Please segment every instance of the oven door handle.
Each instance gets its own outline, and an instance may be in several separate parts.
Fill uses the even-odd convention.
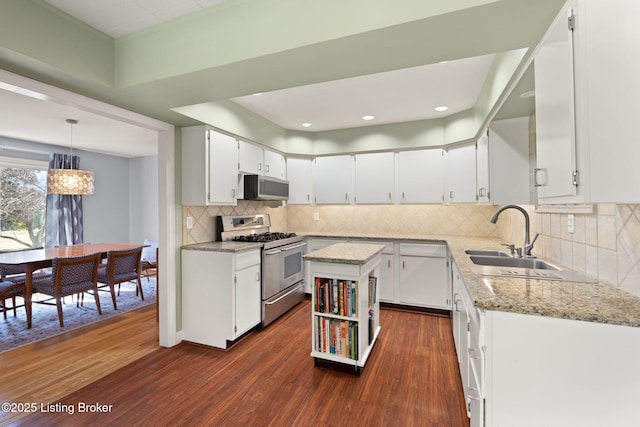
[[[275,249],[271,250],[267,250],[263,252],[266,255],[275,255],[281,252],[281,250],[279,249]]]
[[[283,251],[287,251],[299,248],[307,245],[307,243],[303,242],[298,244],[297,244],[293,246],[290,246],[286,247],[280,249]]]
[[[292,289],[290,291],[273,301],[265,301],[264,304],[267,305],[271,305],[276,303],[289,295],[297,290],[301,287],[305,285],[305,280],[301,280],[299,285]]]

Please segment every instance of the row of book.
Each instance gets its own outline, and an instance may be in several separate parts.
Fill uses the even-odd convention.
[[[358,360],[358,324],[355,322],[318,316],[317,318],[317,338],[316,345],[317,351],[327,353],[338,355],[354,360]]]
[[[368,280],[369,292],[369,298],[368,303],[369,301],[369,307],[371,307],[377,300],[377,277],[373,276],[369,276]]]
[[[358,315],[358,299],[357,282],[348,280],[330,279],[316,277],[314,289],[315,295],[315,311],[321,313],[327,313],[345,316],[354,317]]]

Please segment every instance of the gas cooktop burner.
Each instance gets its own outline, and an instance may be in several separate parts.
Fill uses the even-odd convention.
[[[233,238],[234,241],[251,242],[268,242],[280,240],[296,236],[296,233],[272,232],[264,232],[266,233],[252,234],[237,236]]]

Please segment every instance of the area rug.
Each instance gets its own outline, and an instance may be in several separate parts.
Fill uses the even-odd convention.
[[[142,284],[145,301],[136,295],[135,283],[122,283],[120,294],[116,299],[118,309],[114,310],[110,292],[99,292],[102,315],[98,314],[94,297],[85,293],[83,306],[76,307],[76,298],[66,297],[63,306],[63,313],[64,327],[60,327],[57,312],[56,306],[33,303],[32,328],[27,330],[25,307],[19,307],[15,318],[12,310],[8,311],[6,321],[0,313],[0,353],[28,344],[57,335],[151,304],[155,304],[156,298],[156,282],[154,277],[149,278],[149,282],[146,277],[142,279]]]

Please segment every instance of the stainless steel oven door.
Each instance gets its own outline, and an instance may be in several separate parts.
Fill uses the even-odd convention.
[[[304,253],[305,242],[298,242],[292,244],[265,250],[263,252],[263,283],[262,296],[263,300],[267,299],[296,283],[300,281],[304,278],[303,265],[304,265],[302,257]]]

